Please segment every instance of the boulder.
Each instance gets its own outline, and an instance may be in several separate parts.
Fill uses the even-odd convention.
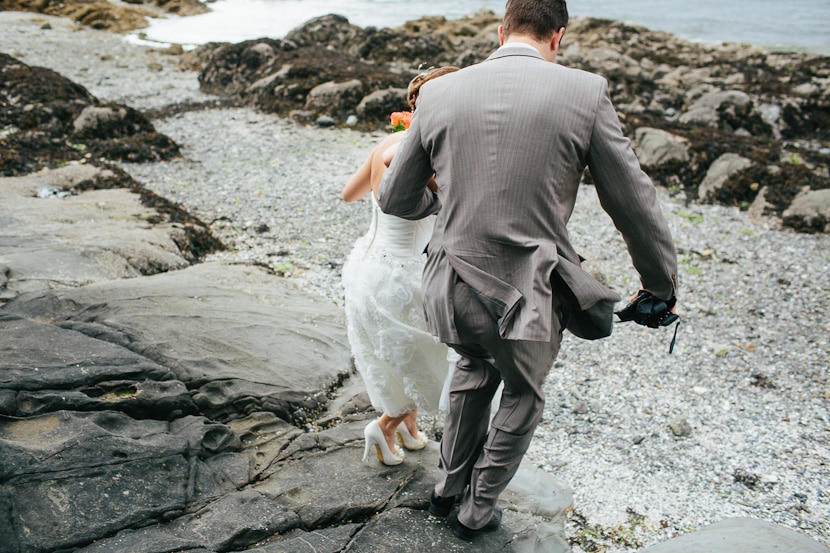
[[[736,154],[732,153],[726,153],[721,156],[712,163],[698,189],[698,199],[705,200],[708,195],[716,191],[732,176],[752,166],[752,161]]]
[[[699,530],[642,550],[641,553],[780,553],[784,552],[803,553],[830,553],[830,549],[790,529],[768,522],[745,518],[734,518],[714,523]]]
[[[781,223],[778,219],[767,215],[770,205],[766,199],[767,187],[759,188],[758,193],[755,198],[751,203],[747,211],[748,216],[757,224],[764,228],[779,229]]]
[[[782,214],[783,222],[789,226],[805,232],[813,232],[826,233],[830,232],[830,188],[820,190],[807,190],[797,195],[790,205]]]
[[[104,126],[119,122],[125,118],[127,113],[126,109],[119,107],[109,107],[87,106],[78,116],[73,122],[75,132],[81,134],[93,134]]]
[[[681,115],[679,121],[686,124],[696,124],[712,126],[718,126],[720,119],[720,112],[724,109],[746,112],[747,108],[751,108],[751,99],[745,92],[734,90],[712,90],[701,95],[693,101],[686,111]]]
[[[316,86],[309,92],[306,101],[305,109],[335,116],[342,120],[358,105],[363,95],[363,86],[360,80],[353,79],[343,82],[327,82]]]
[[[130,177],[115,170],[83,164],[73,164],[54,170],[43,170],[28,176],[0,178],[0,260],[5,268],[0,285],[0,297],[8,299],[19,294],[60,287],[73,287],[112,279],[129,278],[184,268],[206,253],[222,247],[202,223],[148,191],[125,188],[135,186]]]
[[[326,402],[325,390],[350,370],[350,356],[341,313],[321,299],[305,295],[291,283],[269,274],[262,268],[220,263],[207,263],[181,270],[139,279],[124,279],[18,297],[5,306],[5,312],[30,319],[59,321],[60,328],[73,331],[126,348],[170,369],[170,377],[185,383],[199,412],[213,418],[233,417],[263,410],[273,412],[285,420],[305,424]]]
[[[399,111],[409,110],[410,108],[406,100],[407,91],[403,88],[389,88],[387,89],[374,91],[362,99],[356,108],[356,112],[359,117],[374,120],[378,120],[384,117],[388,118],[391,113]]]
[[[636,129],[634,135],[634,149],[642,166],[649,168],[655,168],[668,163],[686,163],[690,160],[688,140],[684,138],[656,128],[643,127]]]

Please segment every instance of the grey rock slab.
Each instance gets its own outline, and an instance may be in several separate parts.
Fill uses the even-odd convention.
[[[59,169],[47,170],[21,177],[0,177],[0,264],[7,266],[7,281],[4,286],[4,296],[49,289],[56,286],[77,286],[118,278],[126,278],[183,268],[189,265],[188,255],[181,252],[174,238],[184,235],[180,224],[150,224],[159,215],[154,208],[143,206],[139,195],[127,189],[90,190],[77,194],[38,196],[38,190],[49,189],[67,191],[79,183],[97,178],[110,178],[114,175],[108,170],[85,165],[69,165]]]
[[[97,540],[90,545],[75,550],[75,553],[108,553],[119,552],[142,553],[167,553],[171,552],[192,553],[213,553],[212,551],[201,547],[195,538],[183,538],[172,533],[167,527],[160,525],[154,525],[142,528],[123,530],[114,536]]]
[[[496,530],[480,534],[471,542],[463,541],[453,534],[447,520],[430,516],[426,511],[403,508],[397,508],[384,512],[373,519],[355,536],[349,551],[364,553],[397,553],[403,551],[416,551],[420,553],[468,552],[483,553],[493,552],[528,553],[569,553],[571,549],[560,532],[554,531],[543,523],[525,514],[509,510],[504,511],[501,526]]]
[[[195,412],[195,407],[189,392],[183,382],[172,380],[163,382],[126,380],[100,382],[94,385],[84,385],[78,390],[52,390],[32,392],[22,391],[17,394],[17,416],[28,416],[63,410],[88,411],[106,410],[110,409],[124,412],[138,418],[150,417],[155,418],[171,418],[177,415]]]
[[[427,516],[428,498],[436,480],[438,461],[438,445],[432,441],[424,450],[407,452],[403,464],[391,467],[380,464],[373,454],[366,463],[360,461],[363,448],[334,445],[328,449],[288,460],[272,468],[270,477],[253,488],[299,514],[305,528],[319,528],[351,522],[367,521],[367,527],[357,532],[349,551],[499,551],[564,553],[569,551],[564,531],[565,511],[573,506],[572,492],[555,478],[533,467],[522,466],[499,500],[506,513],[501,530],[475,543],[480,549],[470,548],[447,531],[446,522]],[[349,428],[363,428],[365,421],[340,425]]]
[[[199,545],[204,539],[195,536],[185,537],[176,534],[168,527],[160,524],[136,530],[125,530],[113,537],[100,540],[90,546],[75,550],[75,553],[106,553],[119,552],[142,553],[209,553],[216,550],[205,548]],[[339,553],[345,550],[355,532],[362,526],[357,524],[344,524],[346,525],[307,532],[298,528],[269,537],[244,550],[251,553]]]
[[[10,551],[48,551],[85,544],[126,527],[145,524],[169,512],[181,511],[186,506],[190,464],[186,457],[187,445],[185,440],[167,433],[167,424],[159,421],[135,421],[120,413],[108,412],[79,414],[61,412],[22,420],[0,420],[0,482],[2,486],[0,497],[0,513],[8,513],[9,535],[5,536]]]
[[[314,529],[357,520],[363,520],[382,510],[414,473],[422,470],[419,464],[408,462],[390,468],[376,463],[361,463],[362,449],[357,447],[342,447],[307,455],[299,459],[286,461],[275,470],[272,476],[254,486],[255,490],[298,513],[305,528]]]
[[[122,346],[170,370],[174,377],[196,391],[192,398],[203,414],[215,418],[264,410],[273,412],[286,420],[305,420],[326,402],[325,392],[351,369],[351,356],[347,341],[342,311],[334,305],[302,291],[288,281],[270,274],[259,266],[206,263],[182,270],[153,276],[107,282],[22,296],[8,303],[3,310],[33,320],[54,321],[62,327]]]
[[[248,416],[229,421],[228,425],[239,438],[243,449],[242,453],[248,457],[250,479],[258,479],[262,472],[270,467],[272,462],[298,438],[305,435],[301,430],[277,417],[272,413],[258,412]]]
[[[344,524],[344,525],[308,532],[297,530],[290,532],[284,536],[280,536],[278,541],[246,550],[251,553],[340,553],[344,551],[351,541],[352,537],[363,525],[355,524]]]
[[[174,534],[184,537],[191,537],[208,549],[219,551],[234,551],[247,548],[271,536],[297,528],[300,524],[300,519],[297,514],[254,490],[245,490],[228,494],[209,504],[199,512],[179,518],[170,527]]]
[[[124,347],[51,324],[52,318],[33,320],[0,309],[0,374],[0,390],[16,396],[12,411],[0,409],[0,414],[18,415],[17,394],[50,391],[82,390],[91,403],[96,397],[99,406],[105,403],[112,405],[118,404],[117,396],[124,395],[118,392],[115,385],[103,384],[109,382],[143,382],[148,390],[152,382],[170,384],[170,388],[163,394],[163,388],[158,388],[159,399],[176,395],[174,375],[169,369]],[[19,408],[35,410],[24,400]]]
[[[830,553],[830,549],[813,540],[786,527],[755,519],[743,518],[734,518],[721,521],[705,527],[695,532],[672,539],[641,551],[641,553]]]
[[[173,520],[170,531],[159,533],[193,541],[196,546],[222,550],[256,542],[272,534],[298,526],[299,516],[252,490],[243,496],[236,493],[254,478],[248,454],[236,451],[242,446],[239,437],[227,427],[200,417],[185,417],[172,422],[133,419],[118,412],[77,413],[60,412],[18,420],[0,420],[0,522],[7,533],[4,543],[14,543],[13,551],[41,551],[84,545],[124,529],[139,527],[160,520]],[[194,515],[184,515],[194,509],[202,509]]]
[[[398,508],[381,513],[362,529],[355,537],[350,550],[362,553],[397,553],[403,551],[416,551],[420,553],[441,552],[471,552],[498,551],[496,544],[504,545],[509,539],[508,533],[503,528],[485,535],[474,543],[468,543],[460,540],[453,535],[446,520],[429,516],[428,511]]]

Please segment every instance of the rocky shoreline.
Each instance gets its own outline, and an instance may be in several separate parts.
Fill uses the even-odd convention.
[[[339,265],[369,220],[366,205],[345,205],[338,196],[342,183],[385,129],[370,130],[365,113],[347,125],[349,110],[315,111],[310,78],[301,106],[269,107],[262,94],[295,84],[290,70],[270,80],[264,63],[248,75],[226,60],[268,56],[286,41],[255,41],[241,45],[210,45],[194,53],[127,44],[116,35],[77,27],[65,19],[0,11],[4,65],[34,76],[44,66],[69,79],[74,96],[63,108],[6,91],[5,122],[0,140],[10,145],[27,114],[44,114],[33,136],[57,137],[55,157],[15,156],[28,164],[0,181],[2,233],[0,244],[0,351],[0,447],[9,463],[0,474],[0,538],[9,551],[207,550],[302,551],[328,543],[329,550],[466,550],[424,512],[435,450],[409,457],[403,471],[358,463],[367,406],[349,360],[340,315]],[[830,250],[820,208],[798,225],[787,222],[783,209],[741,211],[758,199],[725,192],[772,183],[767,198],[821,192],[827,179],[826,57],[768,53],[745,45],[703,50],[669,36],[608,22],[578,21],[567,58],[620,80],[621,114],[642,159],[664,190],[659,193],[681,253],[683,323],[677,354],[665,355],[667,336],[622,326],[600,346],[568,338],[548,384],[548,405],[528,458],[527,474],[543,490],[512,489],[505,529],[476,550],[631,551],[683,542],[669,539],[735,516],[799,530],[801,550],[822,552],[830,542],[828,449]],[[636,284],[622,245],[586,185],[570,228],[593,262],[624,295]],[[417,46],[440,25],[455,29],[445,40],[485,54],[487,13],[456,22],[424,21],[407,24]],[[685,100],[666,100],[651,87],[643,52],[664,49],[690,65],[668,77]],[[298,51],[302,37],[338,41],[342,52],[364,31],[327,17],[293,33]],[[797,67],[785,90],[760,87],[772,59]],[[733,58],[745,64],[744,81],[730,77],[751,98],[713,89],[735,72],[713,61]],[[102,120],[121,121],[90,138],[74,125],[87,107]],[[698,203],[707,178],[712,202],[721,189],[734,207]],[[770,123],[760,107],[777,102],[792,113]],[[375,65],[399,79],[413,66],[387,61]],[[380,50],[399,43],[401,29],[381,32]],[[80,469],[98,457],[109,461],[88,473]],[[213,88],[225,74],[238,90]],[[806,96],[790,95],[793,87],[818,86]],[[271,76],[288,63],[275,54]],[[51,187],[55,197],[35,197],[40,187]],[[703,88],[685,98],[692,77]],[[795,120],[806,127],[783,137]],[[744,536],[760,529],[738,523]],[[158,152],[142,159],[123,152]]]
[[[747,45],[731,44],[719,48],[683,41],[669,34],[612,21],[590,18],[574,18],[567,32],[575,38],[566,42],[557,60],[561,64],[601,74],[609,80],[612,96],[642,164],[657,183],[686,197],[687,201],[735,206],[801,232],[830,232],[830,57],[790,53],[772,53]],[[233,44],[210,44],[193,51],[202,90],[302,122],[370,129],[385,125],[389,112],[405,109],[404,89],[419,66],[455,65],[463,67],[483,60],[491,53],[499,17],[488,11],[454,21],[434,16],[410,22],[397,29],[362,29],[333,14],[308,22],[279,40],[263,39]]]

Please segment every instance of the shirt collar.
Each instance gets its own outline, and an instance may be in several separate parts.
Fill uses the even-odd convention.
[[[506,42],[497,50],[501,50],[507,48],[524,48],[529,49],[538,54],[539,54],[538,50],[534,47],[528,44],[521,42]]]

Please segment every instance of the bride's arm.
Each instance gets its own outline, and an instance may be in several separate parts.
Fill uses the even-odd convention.
[[[379,184],[381,178],[385,167],[381,170],[377,166],[379,156],[382,160],[387,149],[393,149],[389,146],[396,145],[401,141],[405,133],[396,133],[386,137],[384,140],[374,147],[363,163],[352,176],[348,181],[342,192],[343,199],[347,202],[352,202],[360,199]]]
[[[352,202],[358,200],[371,190],[371,168],[374,149],[362,164],[347,182],[342,191],[342,197],[345,202]]]

